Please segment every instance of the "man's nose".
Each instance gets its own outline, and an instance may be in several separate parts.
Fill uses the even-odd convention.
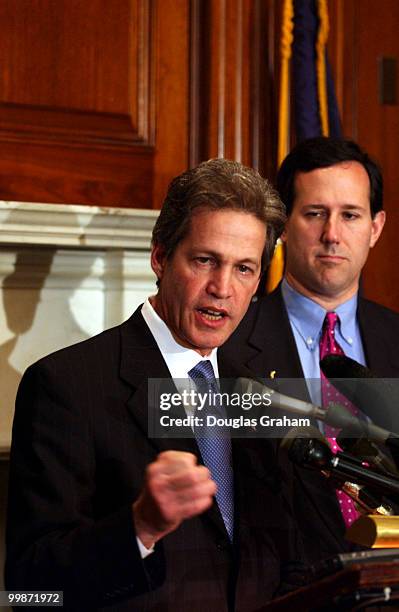
[[[322,242],[333,244],[338,244],[340,241],[340,226],[339,219],[331,215],[326,221],[323,227],[323,232],[321,238]]]
[[[220,299],[225,299],[231,296],[232,290],[232,271],[227,268],[220,268],[213,271],[207,287],[208,293],[209,293]]]

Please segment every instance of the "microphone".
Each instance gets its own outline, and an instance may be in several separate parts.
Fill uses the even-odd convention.
[[[287,450],[289,458],[300,467],[307,467],[321,471],[327,471],[343,479],[373,488],[380,493],[397,502],[399,501],[399,479],[374,472],[363,466],[360,461],[342,453],[333,454],[327,442],[316,428],[292,428],[282,442],[281,447]]]
[[[373,420],[382,421],[380,420],[393,415],[390,407],[393,403],[399,406],[399,385],[394,385],[386,379],[378,379],[368,368],[345,356],[330,355],[320,360],[320,366],[323,372],[336,388],[369,417]],[[396,464],[399,465],[399,435],[372,423],[360,420],[346,412],[341,406],[332,404],[329,418],[343,424],[342,429],[349,428],[356,436],[364,436],[385,444],[391,451]]]
[[[355,435],[368,434],[378,440],[385,442],[389,436],[397,437],[394,434],[382,428],[365,422],[352,415],[342,406],[338,404],[332,404],[326,409],[308,402],[280,393],[273,389],[268,387],[257,379],[251,378],[241,377],[237,379],[234,389],[235,392],[240,393],[256,394],[262,397],[267,394],[268,400],[267,406],[282,411],[287,411],[304,417],[313,418],[325,422],[334,427],[339,429],[350,428]]]
[[[364,435],[367,437],[388,445],[391,441],[394,447],[399,443],[399,436],[370,422],[364,421],[351,414],[340,404],[333,403],[326,409],[326,413],[323,420],[334,427],[344,429],[350,430],[352,436],[360,436]],[[335,379],[333,383],[335,387]]]
[[[324,357],[320,362],[320,366],[324,374],[329,378],[352,378],[377,379],[370,369],[354,360],[344,355],[335,355],[331,354]]]
[[[234,391],[240,393],[258,394],[262,398],[266,393],[270,401],[266,405],[271,408],[296,414],[302,417],[313,418],[345,431],[350,430],[350,437],[371,438],[383,443],[391,450],[395,463],[399,468],[399,436],[387,430],[365,421],[351,414],[342,406],[338,404],[331,404],[325,409],[311,403],[282,394],[266,386],[259,379],[244,377],[239,377],[235,383]],[[390,463],[385,465],[387,470],[396,472],[395,467]],[[359,363],[344,357],[358,366],[364,368]],[[324,363],[329,357],[322,360]]]
[[[389,475],[391,473],[398,474],[398,471],[394,463],[389,456],[384,453],[379,446],[364,436],[356,437],[351,430],[342,430],[336,438],[337,444],[341,447],[343,451],[348,452],[358,458],[360,458],[366,461],[377,469]]]
[[[266,386],[263,382],[258,379],[245,377],[241,377],[237,379],[234,389],[238,394],[247,393],[252,395],[256,394],[262,396],[267,395],[269,400],[267,406],[281,410],[286,410],[291,413],[297,414],[303,417],[315,418],[323,421],[325,414],[325,410],[317,405],[280,393],[273,389]]]
[[[392,405],[399,405],[399,384],[393,384],[392,379],[376,377],[371,370],[345,355],[329,355],[320,360],[320,367],[327,378],[331,380],[334,386],[353,403],[359,407],[370,419],[384,424],[388,429],[392,429]],[[399,430],[399,421],[397,425]]]

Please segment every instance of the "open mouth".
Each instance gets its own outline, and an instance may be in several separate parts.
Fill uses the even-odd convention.
[[[225,312],[215,310],[207,308],[199,308],[198,310],[202,315],[205,319],[212,321],[217,321],[222,319],[226,316]]]

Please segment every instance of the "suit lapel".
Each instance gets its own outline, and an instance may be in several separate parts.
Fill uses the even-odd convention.
[[[155,412],[159,412],[159,405],[155,405],[153,399],[149,393],[149,379],[163,379],[167,382],[169,391],[178,392],[170,377],[170,373],[164,360],[148,327],[142,317],[140,310],[136,310],[130,319],[121,326],[121,354],[120,377],[132,387],[132,394],[128,401],[127,407],[131,415],[150,442],[159,452],[167,450],[184,450],[198,455],[199,451],[195,441],[191,436],[191,429],[187,428],[187,438],[173,438],[169,437],[159,438],[149,437],[149,408]],[[176,407],[173,415],[182,419],[186,416],[182,407]]]
[[[399,370],[399,356],[397,347],[398,327],[397,317],[379,305],[364,299],[360,298],[358,304],[358,318],[367,366],[376,377],[383,379],[397,379]],[[374,402],[370,402],[365,410],[366,414],[378,425],[393,432],[399,432],[397,407],[399,399],[399,387],[395,380],[389,380],[386,387],[383,381],[376,383],[375,389],[377,396]]]
[[[259,372],[259,364],[262,364],[263,370],[262,377],[267,379],[273,375],[277,378],[303,378],[303,373],[294,338],[292,334],[290,324],[283,300],[280,288],[267,297],[261,300],[254,326],[247,343],[253,350],[247,361],[247,366]]]
[[[397,334],[392,334],[392,329],[385,322],[382,310],[376,314],[375,309],[381,307],[362,298],[359,298],[358,305],[358,318],[365,356],[367,365],[375,375],[384,378],[390,377],[395,378],[398,376],[399,368],[399,360],[398,351],[396,343]]]
[[[168,437],[166,432],[165,437],[159,438],[149,437],[149,411],[159,412],[159,408],[149,396],[148,391],[148,379],[165,379],[169,390],[177,393],[166,364],[150,331],[138,309],[127,322],[121,326],[121,351],[120,374],[121,378],[132,387],[132,393],[127,403],[128,411],[150,443],[158,453],[169,450],[173,450],[193,453],[201,464],[203,461],[197,443],[193,436],[191,428],[187,427],[187,437]],[[216,502],[210,508],[201,518],[211,522],[216,529],[228,538],[223,520]],[[179,406],[174,408],[173,416],[183,419],[186,415],[183,408]]]

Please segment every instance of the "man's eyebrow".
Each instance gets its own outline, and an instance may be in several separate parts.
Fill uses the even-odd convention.
[[[260,260],[256,258],[248,257],[236,262],[239,264],[245,264],[250,263],[256,265],[260,264]]]
[[[207,257],[220,258],[223,254],[216,251],[215,251],[198,247],[194,244],[192,245],[191,246],[190,251],[193,256],[203,257]]]
[[[303,209],[310,209],[308,208],[317,209],[324,209],[329,208],[331,207],[327,204],[319,203],[307,203],[302,206]],[[339,205],[340,208],[346,210],[350,209],[355,210],[363,210],[363,206],[357,204],[345,203],[344,203]]]
[[[211,257],[217,260],[222,261],[224,260],[224,253],[211,250],[201,249],[197,249],[194,244],[192,251],[193,256],[198,257]],[[255,257],[248,256],[241,259],[235,262],[237,265],[250,263],[255,265],[259,264],[260,260]]]

